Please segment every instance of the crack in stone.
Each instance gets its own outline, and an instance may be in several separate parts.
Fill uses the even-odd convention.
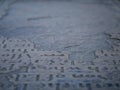
[[[52,19],[54,17],[48,16],[42,16],[40,17],[35,17],[29,18],[26,20],[30,21],[42,19]]]

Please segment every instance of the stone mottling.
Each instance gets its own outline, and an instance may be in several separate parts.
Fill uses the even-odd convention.
[[[0,3],[0,65],[0,90],[120,90],[120,31],[119,33],[120,27],[119,23],[120,21],[119,10],[119,6],[115,0],[69,0],[61,0],[63,1],[56,0],[46,1],[40,0],[6,0],[2,3]]]
[[[87,61],[85,60],[69,60],[69,52],[63,51],[64,52],[54,51],[40,51],[36,49],[32,43],[27,40],[23,40],[14,38],[6,38],[1,36],[0,39],[0,86],[0,90],[34,90],[32,89],[36,90],[40,89],[45,90],[51,89],[49,90],[80,90],[78,89],[87,90],[99,90],[99,89],[103,90],[105,89],[116,90],[120,89],[120,76],[119,78],[120,72],[119,73],[120,67],[120,59],[119,61],[120,54],[120,50],[116,49],[120,46],[115,46],[113,50],[106,50],[96,51],[95,54],[97,57],[96,59]]]

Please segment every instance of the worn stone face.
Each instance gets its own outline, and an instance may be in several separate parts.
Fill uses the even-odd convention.
[[[119,19],[119,5],[117,5],[115,0],[60,0],[62,1],[56,0],[0,0],[0,47],[0,90],[119,90],[120,88],[120,35],[119,28],[120,30]]]
[[[63,51],[64,52],[52,51],[40,51],[36,49],[32,43],[27,40],[22,40],[14,38],[6,38],[1,36],[0,39],[0,51],[1,49],[0,56],[0,86],[1,90],[5,89],[6,90],[19,90],[17,89],[24,90],[30,90],[34,89],[35,90],[42,89],[49,90],[47,89],[54,90],[62,90],[60,89],[69,90],[74,90],[75,87],[76,89],[77,90],[81,89],[84,90],[92,90],[93,88],[97,90],[102,89],[102,90],[107,89],[112,89],[116,90],[120,89],[120,76],[119,78],[120,72],[119,74],[120,66],[120,61],[118,57],[120,57],[120,53],[119,50],[115,49],[117,46],[112,50],[106,50],[96,51],[95,54],[97,57],[96,59],[88,61],[84,60],[70,60],[69,57],[69,52]]]

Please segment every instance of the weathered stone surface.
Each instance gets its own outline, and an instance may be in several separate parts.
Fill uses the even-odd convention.
[[[119,79],[120,72],[119,74],[120,66],[120,62],[119,58],[116,58],[116,56],[120,56],[120,52],[115,49],[110,51],[105,50],[99,51],[96,52],[97,58],[93,60],[88,61],[82,60],[69,60],[69,53],[65,51],[61,52],[55,51],[40,51],[36,49],[32,43],[27,40],[23,40],[12,38],[6,38],[1,36],[0,39],[0,51],[1,49],[0,56],[0,79],[2,79],[6,81],[4,82],[0,81],[0,88],[2,89],[11,90],[19,88],[21,90],[30,90],[34,89],[35,90],[39,90],[36,88],[48,90],[48,88],[51,88],[51,90],[57,90],[61,89],[68,90],[66,89],[73,90],[74,88],[78,89],[89,90],[89,88],[93,88],[97,90],[99,90],[100,87],[102,90],[110,88],[111,89],[118,90],[120,87],[119,88],[120,82],[119,84],[120,78]],[[110,59],[111,55],[113,57]],[[74,85],[73,87],[74,83],[76,83],[75,86]],[[109,58],[104,58],[107,57]]]
[[[120,90],[120,47],[119,22],[119,16],[118,11],[115,6],[119,7],[111,0],[65,0],[60,1],[58,0],[14,0],[6,0],[6,2],[0,6],[0,15],[2,19],[0,19],[0,34],[4,36],[0,36],[0,90]],[[107,31],[106,35],[103,33]],[[112,33],[109,32],[112,31]]]

